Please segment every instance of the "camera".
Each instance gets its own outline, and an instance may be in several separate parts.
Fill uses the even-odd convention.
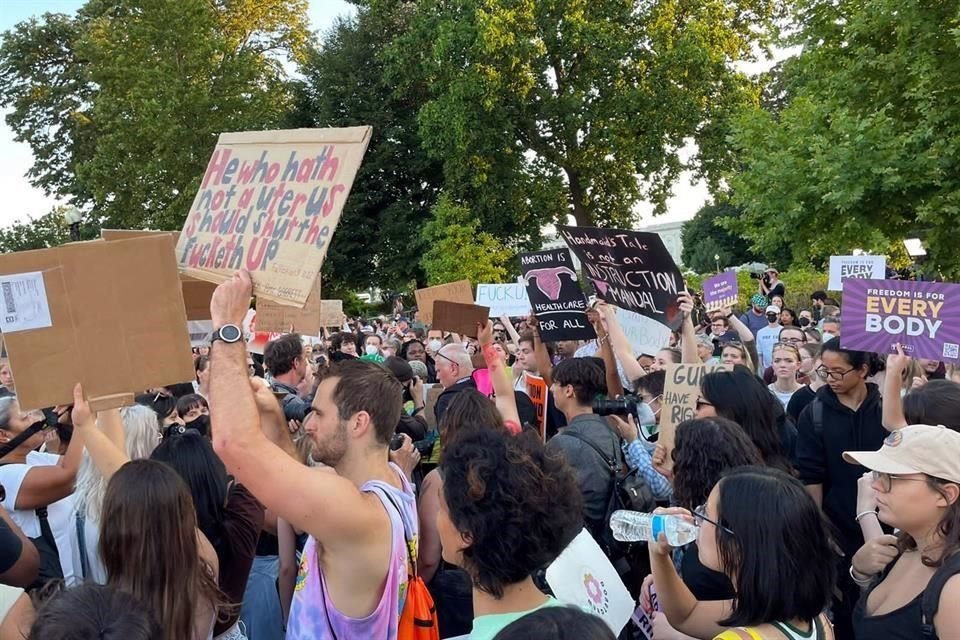
[[[643,402],[638,396],[632,395],[628,395],[618,399],[595,399],[592,406],[592,412],[599,416],[617,415],[626,417],[632,414],[639,424],[639,407]]]

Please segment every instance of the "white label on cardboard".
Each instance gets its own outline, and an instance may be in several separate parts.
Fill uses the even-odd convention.
[[[0,306],[0,331],[7,333],[52,327],[52,321],[42,271],[0,276],[0,292],[2,292],[2,306]]]
[[[611,563],[587,530],[583,529],[553,563],[546,569],[546,580],[557,599],[566,604],[574,606],[602,618],[617,636],[634,613],[635,604],[624,584]]]

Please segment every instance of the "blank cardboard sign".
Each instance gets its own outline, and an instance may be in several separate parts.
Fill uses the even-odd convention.
[[[151,388],[190,380],[194,377],[187,324],[171,237],[159,235],[121,241],[77,243],[57,248],[0,255],[0,275],[41,272],[52,323],[51,327],[4,333],[4,339],[14,371],[21,407],[28,409],[71,403],[74,383],[81,382],[94,410],[131,404],[135,393]]]
[[[474,300],[470,280],[463,280],[418,290],[414,292],[420,316],[420,321],[431,326],[433,322],[433,305],[436,300],[444,300],[472,304]]]
[[[477,323],[485,325],[487,322],[490,308],[485,306],[440,300],[436,300],[433,304],[433,315],[432,328],[453,332],[464,336],[477,337]]]
[[[180,274],[181,285],[185,309],[189,321],[210,320],[210,302],[217,285],[184,274]],[[121,230],[101,229],[101,238],[106,241],[124,240],[143,237],[154,237],[160,235],[168,235],[172,240],[170,250],[174,250],[179,237],[179,232],[173,232],[142,230]]]

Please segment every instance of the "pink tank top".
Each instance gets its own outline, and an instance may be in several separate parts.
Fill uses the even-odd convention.
[[[396,640],[399,619],[405,600],[408,579],[408,556],[415,562],[418,542],[418,524],[415,497],[411,486],[400,469],[391,463],[402,483],[402,491],[380,481],[369,481],[360,488],[362,492],[373,492],[380,499],[390,519],[392,529],[391,560],[380,601],[374,611],[364,618],[351,618],[339,612],[331,602],[318,560],[316,540],[310,535],[304,548],[288,620],[286,640],[347,640],[357,638],[376,640]],[[411,539],[409,544],[405,537],[405,528]]]

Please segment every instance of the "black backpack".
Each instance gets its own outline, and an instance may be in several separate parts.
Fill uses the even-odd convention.
[[[591,531],[592,535],[611,561],[615,561],[628,555],[633,544],[616,540],[609,525],[612,514],[618,510],[629,510],[641,512],[651,512],[656,506],[656,500],[649,486],[636,469],[625,469],[616,455],[612,459],[597,446],[576,433],[567,430],[557,436],[567,436],[575,438],[587,445],[604,461],[612,475],[613,485],[604,517],[602,531]]]
[[[954,553],[953,555],[945,559],[942,566],[937,570],[925,589],[922,596],[922,619],[921,632],[924,640],[937,640],[938,636],[934,626],[934,619],[938,610],[941,593],[949,579],[960,573],[960,553]]]

